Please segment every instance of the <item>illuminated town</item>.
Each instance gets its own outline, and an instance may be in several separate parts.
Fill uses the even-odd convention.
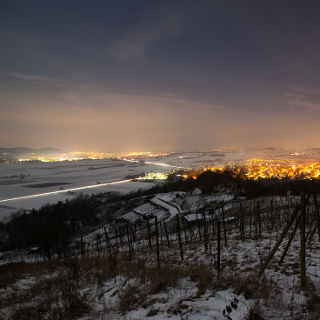
[[[69,161],[90,160],[113,159],[111,158],[118,159],[131,159],[150,158],[167,155],[169,153],[160,153],[145,151],[147,152],[141,152],[115,153],[95,152],[83,151],[75,151],[71,152],[48,154],[40,154],[34,153],[26,154],[16,160],[19,162],[37,161],[44,162],[54,162]]]
[[[303,160],[299,161],[279,159],[262,159],[252,158],[254,159],[249,159],[242,164],[237,165],[233,164],[219,167],[208,167],[198,170],[191,171],[184,177],[190,177],[195,178],[205,171],[221,172],[226,171],[231,171],[234,176],[238,176],[243,178],[256,180],[259,179],[270,179],[272,178],[283,179],[287,178],[292,179],[298,178],[303,179],[320,179],[320,162],[315,160]]]

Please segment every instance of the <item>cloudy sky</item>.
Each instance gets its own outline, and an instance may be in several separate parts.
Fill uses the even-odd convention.
[[[74,0],[38,1],[0,0],[0,146],[58,147],[66,149],[117,151],[150,150],[206,150],[221,146],[253,147],[258,146],[303,147],[320,146],[320,93],[319,89],[320,45],[320,14],[319,3],[315,1],[238,1],[132,0],[102,1]]]

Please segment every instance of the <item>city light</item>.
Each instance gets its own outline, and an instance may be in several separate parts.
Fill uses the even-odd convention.
[[[221,172],[231,172],[232,175],[252,180],[277,178],[278,179],[286,179],[284,178],[293,179],[297,178],[304,179],[320,179],[320,162],[315,160],[301,160],[301,161],[281,159],[260,159],[254,158],[248,160],[241,164],[235,165],[230,165],[222,167],[208,167],[198,170],[190,171],[183,177],[196,178],[202,173],[206,171]]]
[[[90,160],[115,159],[135,159],[152,158],[169,155],[166,153],[158,153],[146,151],[140,152],[116,153],[95,152],[85,151],[73,151],[75,152],[70,152],[55,154],[40,154],[32,153],[23,155],[23,157],[17,159],[18,162],[41,161],[39,162],[58,162],[69,161]]]

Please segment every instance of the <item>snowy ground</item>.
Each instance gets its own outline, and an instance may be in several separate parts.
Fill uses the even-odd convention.
[[[281,320],[319,319],[319,292],[320,288],[319,243],[317,238],[307,249],[307,273],[311,286],[304,291],[300,289],[299,276],[299,236],[295,239],[283,264],[279,266],[280,250],[266,270],[263,280],[258,283],[257,274],[262,261],[269,253],[277,238],[277,233],[266,234],[260,239],[248,239],[241,241],[236,233],[228,240],[228,247],[222,247],[222,269],[221,280],[216,280],[215,257],[215,243],[213,239],[209,251],[205,251],[203,244],[199,242],[191,243],[185,247],[184,263],[179,262],[179,247],[175,246],[161,251],[161,255],[163,270],[157,271],[155,252],[137,251],[133,261],[118,260],[117,270],[107,265],[111,262],[107,259],[100,262],[93,257],[80,263],[79,293],[83,300],[92,308],[77,318],[81,320],[122,319],[138,320],[142,319],[161,320],[169,319],[176,320],[226,320],[246,320],[254,312],[259,315],[250,319]],[[13,280],[0,290],[0,314],[5,320],[10,319],[10,315],[18,310],[26,312],[24,308],[30,307],[39,312],[43,303],[53,306],[58,303],[53,296],[65,287],[61,280],[67,269],[53,268],[47,268],[38,263],[24,268],[24,274],[16,273]],[[145,268],[154,268],[144,272]]]
[[[169,172],[172,168],[154,165],[149,165],[141,163],[134,163],[118,160],[90,160],[86,161],[79,161],[52,163],[30,163],[4,164],[0,165],[0,220],[11,215],[19,209],[25,209],[38,208],[47,203],[53,203],[84,193],[88,194],[111,191],[128,192],[140,189],[152,187],[153,183],[125,181],[134,176],[142,176],[146,173],[151,172]],[[122,181],[124,183],[116,184],[108,184],[111,182],[117,182]],[[81,190],[73,190],[73,189],[81,188]],[[14,198],[26,197],[21,199]]]
[[[21,162],[14,164],[0,164],[0,221],[11,215],[20,209],[25,209],[38,208],[47,203],[54,203],[74,196],[80,193],[96,193],[108,191],[130,192],[142,188],[147,188],[152,186],[152,184],[133,182],[124,183],[115,185],[103,185],[106,183],[114,181],[122,181],[134,176],[140,176],[150,172],[169,172],[179,167],[186,168],[193,168],[211,165],[221,165],[227,162],[244,159],[246,153],[238,151],[215,151],[211,152],[194,152],[174,153],[163,156],[151,158],[140,158],[136,161],[125,161],[116,159],[94,160],[69,161],[51,163],[31,162]],[[6,201],[9,199],[53,192],[59,191],[57,194],[47,194],[37,197]],[[74,188],[84,187],[83,189],[70,192],[62,191]],[[84,188],[89,185],[91,188]]]
[[[136,161],[126,161],[114,159],[70,161],[50,163],[32,162],[21,162],[14,164],[0,164],[0,221],[11,215],[19,209],[25,209],[38,208],[47,203],[54,203],[74,196],[80,193],[96,193],[108,191],[130,192],[142,188],[147,188],[153,185],[149,183],[133,182],[111,185],[103,185],[106,183],[116,181],[122,181],[135,176],[142,176],[146,173],[153,172],[169,172],[179,167],[188,168],[195,167],[199,167],[210,164],[221,164],[227,161],[239,159],[243,158],[243,153],[239,152],[232,152],[228,153],[218,152],[192,153],[175,153],[164,156],[152,158],[140,158]],[[57,194],[45,194],[41,196],[33,198],[28,198],[6,201],[9,199],[53,192],[59,191]],[[69,192],[63,190],[78,188],[83,187],[83,189]],[[90,188],[85,188],[85,186],[90,186]]]
[[[85,160],[81,161],[64,162],[48,163],[32,163],[23,162],[15,164],[4,164],[0,166],[0,200],[10,198],[47,192],[56,190],[73,188],[118,180],[124,180],[128,176],[141,175],[145,172],[156,170],[162,170],[158,168],[160,167],[144,165],[140,163],[130,163],[118,160]]]
[[[132,162],[114,159],[70,161],[50,163],[30,162],[22,162],[15,164],[0,164],[0,221],[11,215],[19,209],[26,209],[37,208],[46,203],[53,203],[76,195],[80,193],[97,193],[107,191],[114,191],[127,192],[136,190],[140,188],[148,188],[152,184],[130,182],[117,185],[102,185],[105,183],[115,181],[121,181],[131,177],[151,172],[169,172],[179,167],[186,168],[196,168],[208,166],[221,166],[227,163],[232,163],[256,156],[269,157],[288,157],[290,153],[281,151],[269,150],[269,149],[245,151],[237,150],[224,150],[222,149],[209,152],[189,152],[171,153],[167,155],[151,158],[140,158],[136,161]],[[20,200],[4,201],[8,199],[51,192],[59,191],[61,193],[39,196],[41,197]],[[71,193],[63,190],[76,188],[90,186],[91,188],[84,188]]]

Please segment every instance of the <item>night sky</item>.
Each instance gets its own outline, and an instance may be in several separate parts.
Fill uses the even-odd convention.
[[[0,0],[0,146],[60,147],[66,150],[137,151],[209,150],[220,146],[245,147],[283,147],[298,148],[320,146],[320,74],[320,5],[318,1],[225,1],[211,0],[185,1],[119,0],[91,1],[85,0],[43,1]]]

